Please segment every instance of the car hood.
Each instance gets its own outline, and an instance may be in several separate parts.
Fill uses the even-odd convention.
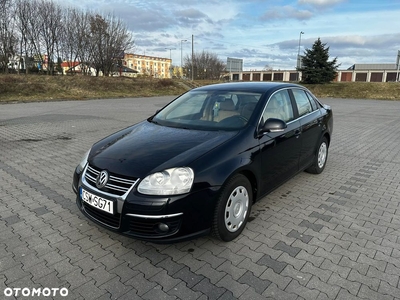
[[[146,121],[140,123],[116,133],[100,141],[93,146],[89,159],[90,164],[100,169],[105,169],[113,173],[131,177],[142,178],[154,172],[174,167],[187,166],[193,161],[212,149],[223,143],[234,136],[238,132],[206,131],[194,130],[175,128],[162,126]]]

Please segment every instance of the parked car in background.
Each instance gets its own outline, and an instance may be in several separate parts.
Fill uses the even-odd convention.
[[[76,168],[73,178],[73,188],[77,196],[77,205],[85,216],[108,229],[142,240],[172,242],[211,233],[222,241],[232,241],[243,231],[249,216],[252,204],[295,175],[304,170],[317,174],[322,172],[326,165],[333,126],[332,109],[323,104],[307,89],[299,85],[283,83],[248,82],[210,85],[194,89],[178,97],[148,119],[117,132],[94,144]]]

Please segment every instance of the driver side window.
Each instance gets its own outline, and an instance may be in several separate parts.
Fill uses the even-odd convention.
[[[281,90],[272,95],[269,100],[263,114],[262,120],[263,124],[267,119],[272,118],[280,119],[286,122],[286,123],[294,119],[293,111],[292,106],[288,92],[288,90]]]

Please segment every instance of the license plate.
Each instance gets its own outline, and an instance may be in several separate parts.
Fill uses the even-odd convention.
[[[114,201],[108,200],[96,195],[89,192],[81,188],[81,199],[87,203],[88,204],[96,208],[111,214],[114,214]]]

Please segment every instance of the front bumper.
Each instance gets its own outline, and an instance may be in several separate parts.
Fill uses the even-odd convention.
[[[193,238],[199,236],[209,234],[214,214],[215,201],[219,188],[205,188],[188,194],[166,197],[147,196],[139,194],[135,189],[131,190],[124,201],[121,197],[108,199],[118,201],[118,211],[112,215],[93,207],[82,200],[80,194],[80,188],[82,187],[92,193],[104,197],[101,192],[83,182],[80,177],[81,175],[75,170],[73,184],[73,190],[77,194],[76,201],[77,205],[83,214],[96,223],[110,230],[142,240],[157,242],[175,242]]]

